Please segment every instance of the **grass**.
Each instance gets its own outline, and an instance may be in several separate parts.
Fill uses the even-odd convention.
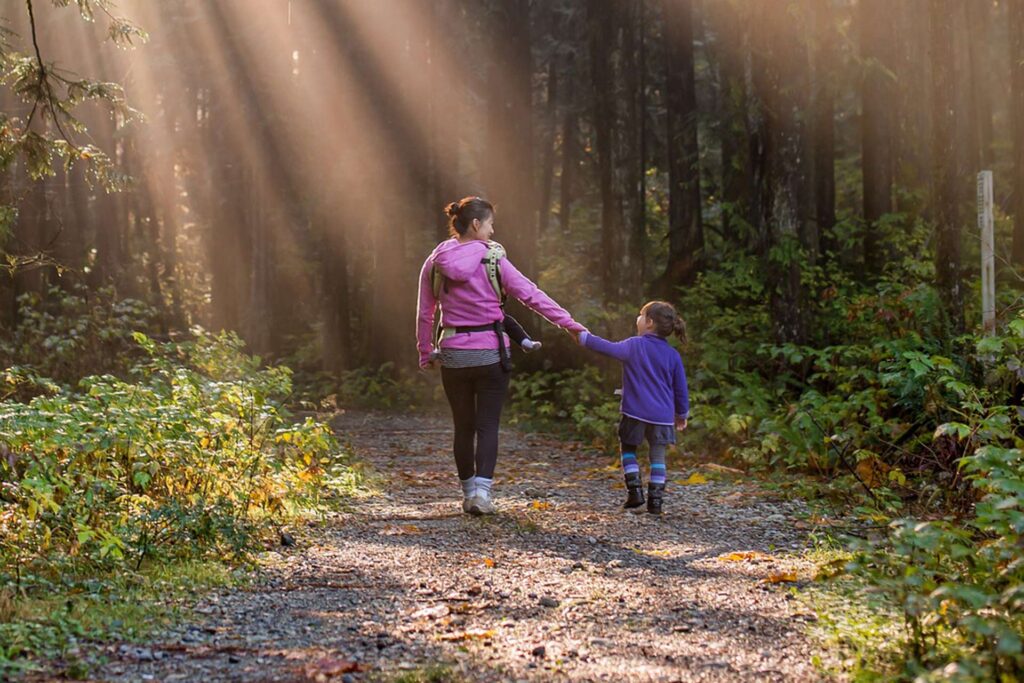
[[[23,598],[7,587],[0,594],[0,679],[43,668],[57,668],[63,676],[73,679],[85,677],[97,661],[84,645],[89,642],[138,642],[155,632],[181,620],[186,613],[183,605],[189,599],[214,588],[245,584],[244,575],[221,562],[207,561],[152,564],[137,572],[125,572],[102,582],[94,579],[73,580],[63,577],[66,588],[41,597]]]
[[[825,676],[860,682],[893,680],[904,634],[901,627],[902,619],[896,606],[889,604],[878,594],[870,592],[868,583],[845,574],[844,564],[853,557],[833,539],[827,538],[803,557],[819,566],[819,578],[794,595],[798,601],[817,615],[818,621],[809,626],[808,635],[819,644],[821,651],[834,653],[828,660],[816,655],[813,662]]]
[[[458,675],[450,665],[444,664],[433,664],[428,666],[404,672],[382,679],[388,683],[454,683],[465,679]]]

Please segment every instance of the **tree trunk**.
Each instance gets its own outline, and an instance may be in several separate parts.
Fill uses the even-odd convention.
[[[556,60],[553,56],[548,66],[548,78],[546,104],[544,120],[544,139],[542,144],[543,156],[540,181],[540,201],[538,209],[538,236],[544,235],[547,231],[550,220],[550,214],[553,184],[556,130],[557,125],[558,68]]]
[[[1018,266],[1024,266],[1024,0],[1009,0],[1009,30],[1011,65],[1011,92],[1010,119],[1013,135],[1013,178],[1012,182],[1014,202],[1012,208],[1014,223],[1012,254],[1012,262]]]
[[[506,246],[510,258],[524,274],[535,278],[536,228],[534,183],[533,179],[532,74],[529,10],[529,0],[499,0],[491,17],[492,34],[502,38],[492,43],[494,56],[487,80],[487,143],[481,151],[481,164],[488,199],[494,203],[498,213],[495,238]]]
[[[666,59],[666,107],[669,190],[668,262],[661,289],[665,295],[672,294],[677,286],[692,284],[697,275],[704,245],[701,211],[700,177],[697,127],[698,123],[694,65],[693,28],[693,8],[690,0],[665,0],[663,4]]]
[[[611,96],[614,86],[609,60],[614,37],[613,8],[609,0],[593,0],[587,6],[587,16],[591,63],[593,120],[596,152],[598,167],[598,183],[601,201],[601,275],[605,304],[618,300],[621,289],[621,274],[619,266],[622,240],[622,197],[616,192],[617,188],[613,177],[615,160],[613,152],[613,141],[615,121],[614,102]]]
[[[864,227],[863,246],[866,272],[872,276],[881,272],[887,257],[879,220],[893,211],[892,196],[894,167],[893,160],[892,112],[895,102],[892,74],[893,64],[892,53],[893,37],[890,23],[887,18],[889,3],[885,0],[861,0],[859,7],[859,24],[861,57],[864,69],[861,92],[862,120],[862,155]]]
[[[994,161],[993,139],[994,135],[990,75],[992,66],[990,48],[991,3],[964,3],[964,10],[967,14],[970,87],[972,147],[975,151],[973,165],[976,171],[991,169]]]
[[[756,157],[755,173],[760,188],[758,224],[762,242],[761,250],[770,291],[769,295],[773,334],[777,341],[801,343],[806,337],[800,265],[798,254],[801,227],[800,200],[806,173],[802,156],[801,131],[799,114],[802,108],[800,85],[806,69],[805,54],[785,3],[778,3],[774,0],[757,0],[754,4],[754,43],[752,68],[755,93],[758,99],[756,119],[759,152]]]
[[[813,128],[813,157],[815,192],[814,216],[821,240],[821,250],[832,251],[838,247],[831,237],[836,221],[835,194],[835,82],[838,75],[836,68],[836,46],[839,40],[831,4],[826,3],[814,7],[814,52],[815,72]]]
[[[570,230],[572,205],[575,195],[580,155],[580,149],[578,123],[578,118],[572,98],[567,98],[563,114],[561,138],[561,169],[559,185],[560,198],[559,203],[559,228],[562,235],[567,236]]]
[[[956,0],[930,0],[931,37],[931,60],[933,76],[933,158],[935,166],[933,194],[936,228],[936,274],[938,290],[954,332],[962,332],[964,327],[963,292],[960,278],[961,256],[959,206],[963,194],[961,187],[964,175],[958,165],[956,135],[959,113],[957,109],[957,83],[953,52],[949,48],[953,44]]]
[[[750,131],[748,124],[748,100],[745,56],[749,48],[746,32],[736,5],[730,1],[711,3],[712,17],[718,38],[716,42],[722,105],[719,136],[721,145],[723,224],[724,235],[734,243],[747,245],[755,219],[752,213],[753,181],[751,162]]]

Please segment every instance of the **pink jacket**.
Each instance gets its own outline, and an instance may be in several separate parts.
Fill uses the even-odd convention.
[[[448,281],[439,296],[441,309],[441,325],[452,327],[469,327],[487,324],[503,319],[504,315],[499,300],[481,263],[487,252],[487,243],[478,240],[462,243],[453,238],[439,244],[425,262],[420,273],[417,316],[417,343],[420,367],[427,365],[433,346],[434,318],[438,300],[434,295],[431,277],[432,267],[436,265]],[[584,331],[584,327],[578,323],[562,308],[515,268],[509,260],[503,259],[500,263],[500,277],[507,293],[558,327],[573,331]],[[459,349],[498,349],[497,335],[493,331],[459,333],[441,342],[444,348]],[[506,348],[510,344],[506,336]]]

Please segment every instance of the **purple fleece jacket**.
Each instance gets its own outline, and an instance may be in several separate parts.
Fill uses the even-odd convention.
[[[623,362],[623,382],[621,408],[623,414],[648,423],[663,425],[674,425],[676,417],[683,418],[688,416],[689,408],[687,382],[684,366],[678,353],[664,338],[654,334],[631,337],[619,342],[611,342],[591,333],[583,332],[580,338],[583,345],[589,349]]]
[[[482,261],[487,252],[487,243],[479,240],[462,243],[453,238],[439,244],[424,263],[420,273],[417,318],[417,344],[420,366],[424,367],[428,362],[434,344],[433,333],[435,309],[440,302],[442,325],[450,327],[470,327],[488,324],[504,319],[499,299],[492,286]],[[506,292],[556,326],[579,333],[585,329],[562,308],[515,268],[507,258],[499,262],[501,280]],[[442,342],[443,348],[458,349],[498,349],[497,335],[492,331],[458,333]],[[435,264],[447,279],[447,286],[440,291],[439,299],[434,297],[430,271]],[[506,334],[505,344],[508,349],[510,344]]]

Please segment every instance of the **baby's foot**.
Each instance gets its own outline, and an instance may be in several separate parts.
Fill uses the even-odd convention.
[[[524,339],[521,344],[522,347],[525,352],[532,352],[537,350],[541,348],[542,344],[541,342],[530,339]]]

